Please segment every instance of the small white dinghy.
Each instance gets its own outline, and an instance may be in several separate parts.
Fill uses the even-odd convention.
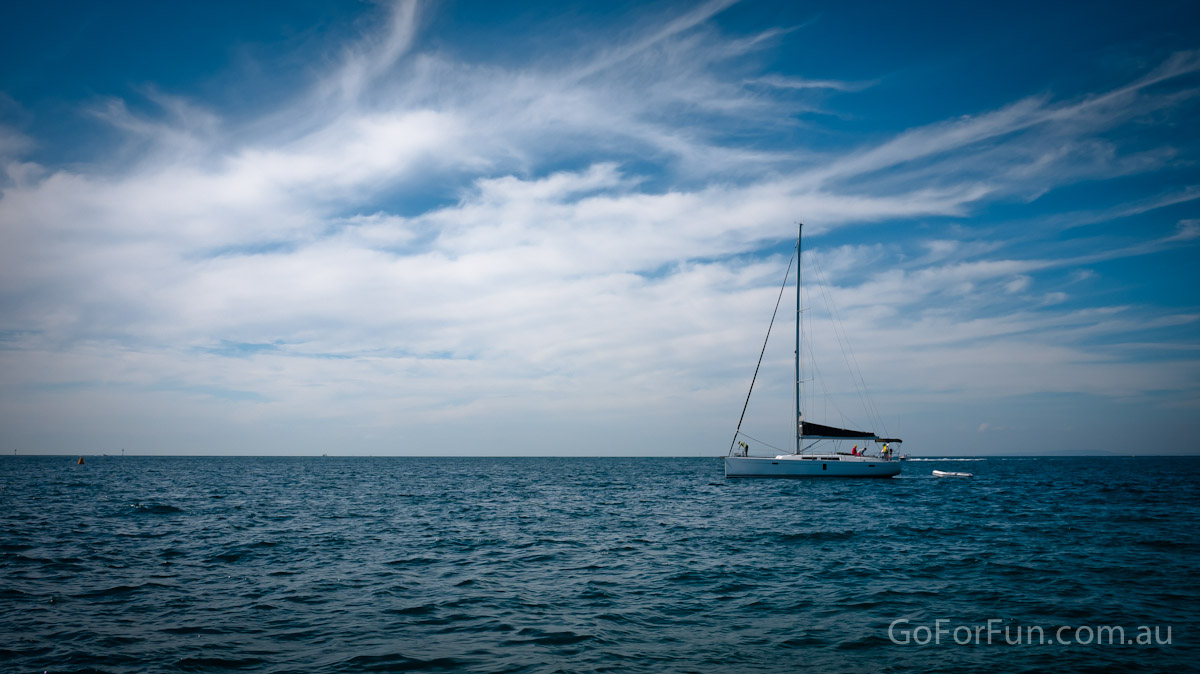
[[[972,478],[974,473],[933,470],[932,475],[940,478],[945,477],[968,478]]]

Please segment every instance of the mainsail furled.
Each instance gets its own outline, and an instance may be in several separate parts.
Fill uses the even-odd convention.
[[[801,436],[807,439],[874,439],[878,436],[872,432],[839,428],[810,422],[801,422],[799,432]]]

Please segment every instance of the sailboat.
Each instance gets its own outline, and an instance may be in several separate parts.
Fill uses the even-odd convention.
[[[793,453],[770,456],[750,456],[748,444],[740,441],[742,420],[745,416],[745,406],[728,454],[725,458],[725,478],[871,477],[889,478],[901,473],[901,462],[891,458],[891,445],[902,443],[899,438],[881,437],[873,432],[842,428],[806,421],[801,410],[801,321],[801,276],[798,271],[796,284],[795,369],[795,444]],[[817,450],[825,441],[856,440],[879,443],[883,446],[878,455]],[[799,223],[796,249],[797,269],[801,255],[803,224]],[[759,366],[763,360],[760,353]]]

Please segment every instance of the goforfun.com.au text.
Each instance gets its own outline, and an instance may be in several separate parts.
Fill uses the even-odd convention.
[[[888,637],[894,644],[937,645],[952,643],[959,645],[984,644],[1033,645],[1051,644],[1066,645],[1170,645],[1172,641],[1172,626],[1139,626],[1127,628],[1118,625],[1080,626],[1063,625],[1046,628],[1036,625],[1005,624],[1002,619],[992,618],[983,624],[950,626],[950,620],[936,619],[932,625],[912,625],[908,619],[897,619],[888,626]]]

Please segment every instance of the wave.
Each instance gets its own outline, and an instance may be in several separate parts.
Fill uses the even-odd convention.
[[[349,666],[355,671],[376,672],[410,671],[419,670],[456,670],[464,668],[468,663],[462,660],[446,657],[435,658],[427,660],[409,657],[400,653],[390,653],[377,655],[361,655],[348,659],[343,663]]]
[[[1141,461],[1136,472],[1123,462],[1056,460],[921,456],[917,462],[989,462],[985,481],[938,485],[914,462],[903,481],[722,481],[720,461],[698,460],[447,459],[428,471],[429,459],[349,460],[228,458],[148,459],[134,486],[124,474],[89,467],[97,495],[82,500],[59,471],[44,471],[45,482],[33,486],[22,461],[0,457],[0,483],[9,482],[0,516],[1,539],[0,634],[32,634],[29,641],[0,644],[0,671],[244,672],[499,671],[516,674],[562,671],[697,672],[755,671],[861,671],[884,661],[894,671],[928,669],[932,650],[894,645],[887,637],[890,620],[909,618],[908,630],[943,617],[981,622],[995,616],[1023,625],[1095,624],[1106,606],[1174,625],[1175,638],[1199,624],[1183,607],[1200,605],[1200,586],[1181,581],[1193,575],[1200,537],[1187,514],[1200,509],[1200,457]],[[935,653],[941,671],[1021,671],[1104,668],[1103,658],[1130,658],[1128,649],[1007,649],[995,662],[979,649],[949,647]],[[1178,669],[1180,650],[1137,649],[1138,665],[1156,672]],[[320,513],[377,512],[378,519],[320,518]],[[396,497],[399,493],[416,494],[420,507]]]
[[[256,668],[269,662],[259,657],[237,658],[193,657],[185,657],[174,664],[176,668],[183,671],[194,671],[199,672],[217,670]]]
[[[524,638],[518,639],[509,639],[510,643],[519,644],[534,643],[534,644],[555,646],[570,645],[586,641],[597,640],[596,636],[589,634],[579,633],[569,630],[544,630],[536,628],[524,628],[515,633]]]
[[[157,515],[183,513],[182,509],[167,504],[145,503],[130,504],[133,514],[155,514]]]
[[[788,533],[783,533],[775,535],[775,540],[784,543],[805,543],[846,540],[856,536],[857,532],[850,530],[817,530],[819,531]]]
[[[70,597],[92,599],[98,598],[113,597],[138,592],[146,588],[154,589],[157,588],[168,588],[172,586],[153,582],[142,583],[144,584],[132,585],[119,585],[93,591],[70,595]]]

